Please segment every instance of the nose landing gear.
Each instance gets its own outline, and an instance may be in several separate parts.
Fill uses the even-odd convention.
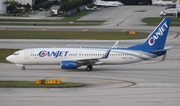
[[[25,66],[24,67],[23,65],[22,70],[25,70]]]

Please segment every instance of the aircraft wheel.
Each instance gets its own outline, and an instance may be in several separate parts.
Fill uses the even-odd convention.
[[[23,65],[22,70],[25,70],[25,67]]]
[[[92,65],[88,65],[86,69],[86,71],[91,71],[93,69]]]
[[[164,15],[162,14],[159,16],[164,17]]]

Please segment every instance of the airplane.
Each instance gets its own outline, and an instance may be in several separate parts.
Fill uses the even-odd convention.
[[[91,8],[88,8],[86,5],[85,8],[87,10],[95,10],[99,11],[101,9],[99,8],[98,8],[95,6]]]
[[[125,5],[121,2],[117,1],[106,1],[107,4],[116,5],[121,6]]]
[[[98,6],[109,7],[116,7],[124,5],[124,4],[118,1],[106,1],[96,0],[95,2],[94,0],[94,5]]]
[[[11,55],[6,58],[6,60],[15,64],[22,66],[22,70],[25,70],[25,65],[60,65],[62,70],[63,69],[77,69],[77,68],[82,66],[86,66],[86,71],[91,71],[93,68],[93,66],[102,65],[117,65],[134,63],[152,59],[161,56],[166,56],[166,52],[172,48],[172,46],[165,47],[165,45],[168,34],[171,21],[171,18],[164,18],[161,22],[154,30],[146,39],[143,43],[132,46],[125,48],[118,48],[118,40],[112,47],[108,48],[33,48],[20,50],[15,52]]]
[[[174,5],[175,7],[176,3],[176,2],[171,1],[167,0],[166,1],[160,0],[152,0],[152,5],[166,6],[173,6]]]

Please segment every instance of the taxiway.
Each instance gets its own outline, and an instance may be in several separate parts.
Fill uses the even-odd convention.
[[[160,62],[161,58],[159,58],[149,61],[142,62],[134,64],[121,65],[111,66],[99,66],[95,67],[91,72],[86,72],[83,67],[77,70],[64,70],[60,69],[60,66],[26,66],[26,70],[22,72],[21,67],[17,67],[13,64],[0,63],[0,80],[28,80],[32,81],[36,79],[53,78],[58,78],[65,77],[65,81],[69,81],[80,82],[85,84],[85,86],[77,88],[0,88],[0,105],[5,106],[23,105],[30,106],[34,105],[43,106],[90,106],[94,105],[103,106],[107,106],[111,105],[116,106],[143,106],[147,105],[162,106],[176,106],[180,105],[180,54],[180,46],[179,48],[180,36],[175,37],[179,31],[179,27],[174,27],[170,29],[170,34],[167,41],[167,46],[173,46],[172,50],[168,51],[166,61]],[[91,28],[95,30],[104,30],[108,29],[113,31],[114,30],[126,29],[131,30],[131,28],[141,31],[152,31],[155,27],[146,27],[143,23],[139,22],[141,18],[148,17],[150,13],[152,17],[153,16],[158,16],[157,11],[164,7],[147,6],[131,7],[125,6],[119,8],[107,8],[107,12],[102,10],[99,15],[93,13],[88,16],[89,18],[93,19],[93,17],[104,18],[108,21],[101,26],[89,27],[86,28]],[[112,46],[115,41],[111,41],[107,40],[105,41],[97,40],[93,41],[89,40],[84,41],[78,40],[20,40],[2,39],[0,42],[0,48],[18,48],[20,49],[36,47],[79,47],[83,45],[83,47],[108,47]],[[139,43],[144,40],[128,40],[119,42],[119,47],[125,47]],[[31,28],[36,29],[39,27],[19,27],[7,26],[6,28],[18,30]],[[63,27],[62,28],[69,30],[82,29],[87,27]],[[122,23],[117,26],[117,23],[122,22],[120,21],[124,20]],[[129,11],[136,11],[135,13],[131,12],[125,13]],[[138,11],[136,10],[147,10],[145,11]],[[54,30],[55,27],[50,27]],[[59,26],[57,29],[62,29]],[[114,13],[111,11],[115,11]]]

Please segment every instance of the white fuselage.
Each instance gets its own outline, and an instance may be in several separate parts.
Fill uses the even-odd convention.
[[[67,60],[72,60],[77,61],[79,60],[84,62],[88,60],[88,62],[91,62],[92,60],[93,65],[112,65],[125,64],[137,62],[144,60],[147,60],[155,57],[156,56],[148,53],[143,53],[140,51],[123,49],[115,48],[117,49],[112,49],[108,57],[109,58],[103,58],[101,59],[105,53],[108,49],[89,48],[38,48],[36,49],[26,49],[18,51],[11,55],[7,57],[7,61],[8,60],[13,63],[17,64],[28,65],[57,65],[61,64],[62,61]],[[85,65],[87,64],[83,64],[81,65]]]

